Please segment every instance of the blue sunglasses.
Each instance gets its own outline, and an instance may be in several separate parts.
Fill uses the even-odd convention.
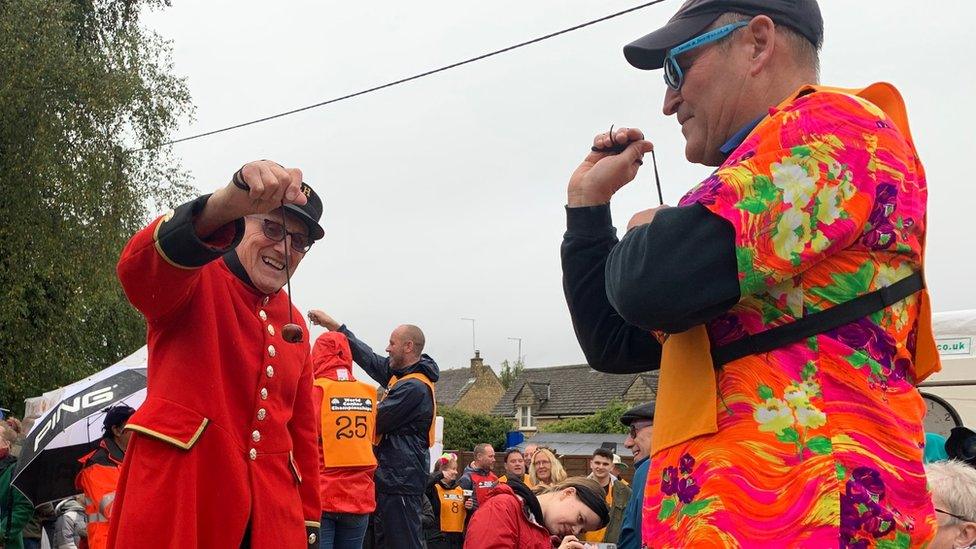
[[[749,21],[741,21],[723,26],[695,37],[669,50],[664,61],[664,78],[665,82],[668,86],[676,91],[680,90],[683,83],[684,74],[675,58],[679,55],[685,53],[696,48],[719,40],[723,38],[739,28],[749,25]]]

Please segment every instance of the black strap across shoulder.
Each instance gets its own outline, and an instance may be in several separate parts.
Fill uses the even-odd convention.
[[[714,368],[719,368],[725,364],[749,355],[765,353],[812,336],[843,326],[887,307],[923,289],[924,285],[922,272],[916,272],[892,284],[845,302],[838,304],[826,310],[811,314],[793,322],[756,334],[742,338],[711,350]]]

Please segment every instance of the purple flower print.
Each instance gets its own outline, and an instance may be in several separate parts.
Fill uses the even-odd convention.
[[[883,372],[886,376],[889,384],[903,380],[907,377],[912,365],[911,360],[907,358],[902,357],[896,359],[890,370],[883,368]]]
[[[874,250],[887,249],[896,243],[895,229],[891,219],[896,209],[897,201],[897,189],[892,183],[882,183],[876,188],[874,205],[868,219],[871,229],[862,236],[862,243],[867,247]]]
[[[876,496],[875,501],[884,498],[886,490],[882,479],[879,472],[873,469],[866,467],[857,467],[852,471],[851,476],[847,483],[846,488],[849,495],[853,493],[854,489],[859,488],[872,495]]]
[[[893,515],[887,511],[881,510],[880,512],[874,513],[865,518],[862,528],[876,538],[882,537],[888,534],[894,528],[895,524]]]
[[[708,333],[713,346],[721,346],[737,340],[747,335],[738,317],[734,314],[723,314],[708,323]]]
[[[882,366],[882,368],[890,370],[897,350],[893,337],[883,329],[872,322],[869,318],[865,317],[853,322],[830,331],[829,335],[852,349],[866,351],[868,355]]]
[[[917,323],[909,333],[906,340],[906,349],[914,356],[916,351],[917,341]]]
[[[716,199],[715,195],[717,190],[721,186],[721,182],[718,177],[712,176],[698,185],[682,198],[679,202],[679,206],[683,206],[698,203],[705,205],[710,205],[715,203]]]
[[[681,457],[679,461],[679,465],[681,473],[687,475],[691,473],[695,463],[695,459],[691,455],[686,453]]]
[[[845,325],[833,330],[832,336],[850,348],[855,350],[864,349],[873,337],[873,333],[869,326],[865,326],[864,319]]]
[[[691,476],[682,478],[678,481],[677,494],[681,502],[686,504],[691,503],[700,490],[700,488]]]
[[[869,539],[861,536],[866,534],[876,539],[889,534],[896,526],[894,513],[882,505],[886,492],[886,488],[879,472],[867,467],[858,467],[853,470],[845,488],[845,493],[841,497],[841,511],[840,530],[842,541],[841,547],[869,547]]]
[[[663,471],[662,476],[661,489],[664,494],[670,496],[676,494],[678,490],[678,483],[679,477],[677,468],[670,466]]]

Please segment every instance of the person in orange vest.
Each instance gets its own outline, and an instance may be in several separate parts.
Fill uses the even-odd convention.
[[[126,405],[119,405],[109,408],[103,421],[103,436],[96,449],[79,459],[83,466],[75,481],[76,487],[85,494],[85,507],[88,519],[87,530],[88,545],[90,549],[105,549],[108,545],[108,530],[124,455],[132,433],[123,429],[130,417],[135,413],[134,409]]]
[[[436,523],[429,531],[426,537],[428,549],[462,549],[464,538],[464,531],[467,514],[465,504],[464,490],[458,483],[458,464],[456,454],[451,453],[442,455],[435,464],[435,470],[428,481],[426,495],[431,504]]]
[[[376,475],[377,513],[373,516],[378,546],[408,549],[423,548],[423,534],[421,520],[423,501],[430,464],[429,448],[433,445],[434,423],[436,408],[434,384],[439,377],[439,369],[435,361],[423,352],[425,341],[423,332],[415,325],[401,325],[391,333],[386,358],[377,354],[346,327],[321,310],[309,311],[309,320],[332,331],[341,332],[348,338],[354,361],[372,378],[388,391],[377,407],[376,428],[377,439],[375,451],[378,463]]]
[[[528,487],[532,489],[533,485],[531,479],[526,470],[526,455],[522,451],[515,447],[506,450],[503,456],[503,462],[505,470],[505,474],[498,478],[498,483],[507,483],[511,481],[520,481]]]
[[[588,478],[596,480],[604,490],[606,503],[610,511],[610,521],[604,528],[587,532],[583,537],[584,541],[611,543],[616,544],[620,533],[624,517],[624,511],[632,492],[631,488],[621,481],[613,478],[610,473],[613,463],[613,454],[609,449],[600,447],[593,452],[590,462],[591,473]]]
[[[319,422],[320,456],[320,490],[322,505],[320,549],[358,549],[362,547],[370,513],[376,509],[373,477],[377,464],[372,444],[375,427],[377,397],[375,388],[355,379],[352,370],[352,356],[347,338],[342,333],[326,332],[318,337],[312,351],[314,386],[313,397]]]

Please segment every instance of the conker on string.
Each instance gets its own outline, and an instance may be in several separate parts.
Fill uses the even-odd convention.
[[[282,338],[289,343],[300,343],[303,339],[303,329],[295,323],[284,324],[282,331]]]

